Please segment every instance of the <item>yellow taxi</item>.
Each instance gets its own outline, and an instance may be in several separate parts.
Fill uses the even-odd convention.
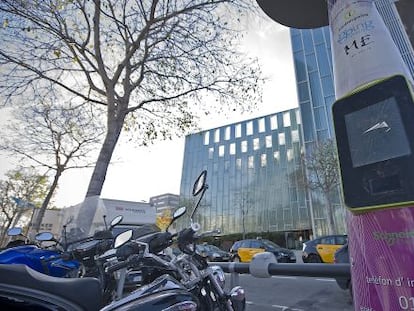
[[[302,257],[303,263],[334,263],[334,255],[336,251],[344,245],[347,241],[347,235],[329,235],[327,236],[323,236],[313,240],[303,243]]]
[[[231,254],[231,261],[236,262],[250,262],[255,254],[262,252],[269,252],[273,253],[278,263],[279,262],[288,263],[292,263],[296,262],[296,257],[295,253],[291,250],[284,248],[269,240],[265,239],[257,238],[259,239],[247,239],[238,241],[234,243],[230,250]]]

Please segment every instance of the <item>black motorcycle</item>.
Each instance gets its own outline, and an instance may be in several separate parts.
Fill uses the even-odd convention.
[[[207,172],[203,171],[195,183],[192,194],[199,197],[190,216],[191,225],[177,234],[169,234],[168,229],[164,233],[158,232],[130,240],[133,236],[133,232],[125,232],[127,242],[117,247],[117,263],[107,265],[106,271],[111,272],[122,269],[132,269],[139,270],[142,274],[141,285],[145,288],[166,280],[175,280],[197,298],[197,310],[220,310],[237,311],[245,309],[245,299],[244,290],[239,286],[234,288],[228,293],[224,290],[225,278],[223,270],[217,266],[209,266],[206,257],[196,253],[195,243],[201,238],[218,232],[216,230],[202,233],[198,233],[200,226],[192,220],[195,213],[207,188],[206,180]],[[177,256],[167,255],[160,253],[173,244],[175,239],[182,254]],[[173,221],[185,213],[186,207],[181,207],[174,213]],[[118,283],[119,287],[124,283],[126,273]],[[119,306],[124,306],[124,301],[114,303]],[[141,293],[139,288],[133,295]],[[119,294],[123,291],[118,287]]]
[[[108,275],[120,270],[128,268],[136,269],[148,265],[150,257],[153,267],[155,262],[159,270],[165,274],[145,279],[146,283],[128,295],[124,296],[104,307],[102,311],[121,310],[189,311],[202,310],[244,310],[244,291],[239,287],[235,288],[229,294],[225,293],[221,284],[223,280],[223,274],[208,266],[204,258],[194,252],[194,242],[198,239],[197,232],[200,227],[196,224],[192,224],[191,228],[182,230],[176,237],[180,247],[185,253],[180,257],[169,260],[169,256],[162,256],[156,253],[163,250],[171,244],[175,236],[167,232],[149,235],[146,242],[131,240],[133,232],[127,231],[117,236],[114,241],[115,255],[103,259],[104,273]],[[77,279],[64,279],[51,277],[37,272],[23,265],[0,265],[0,305],[6,310],[99,310],[104,304],[102,287],[103,283],[98,278],[88,277]],[[206,171],[203,171],[195,183],[192,194],[199,197],[193,211],[197,208],[206,189]],[[184,213],[186,209],[181,209],[176,214]],[[116,256],[115,262],[110,261]]]

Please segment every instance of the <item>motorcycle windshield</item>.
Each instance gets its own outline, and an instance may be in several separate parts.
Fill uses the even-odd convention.
[[[81,203],[73,206],[62,209],[62,216],[61,220],[62,228],[62,232],[61,239],[64,244],[69,245],[75,242],[88,237],[92,237],[95,233],[105,230],[109,227],[112,219],[108,217],[108,211],[99,196],[90,197]]]

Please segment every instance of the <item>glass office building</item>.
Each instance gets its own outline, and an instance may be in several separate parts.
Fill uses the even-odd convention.
[[[195,216],[197,221],[206,229],[220,228],[224,234],[248,232],[300,232],[305,237],[311,228],[309,210],[307,206],[306,192],[301,181],[304,173],[301,158],[303,152],[301,120],[298,108],[217,128],[186,136],[180,198],[181,204],[190,205],[192,184],[202,170],[207,170],[209,188],[201,205]]]
[[[400,51],[401,55],[409,70],[414,80],[414,52],[413,48],[414,36],[414,0],[376,0],[376,4],[377,8],[389,30],[392,37],[396,45]]]
[[[295,71],[299,106],[302,118],[303,135],[305,156],[310,155],[319,141],[324,141],[334,137],[333,126],[331,111],[335,98],[329,27],[324,27],[315,29],[291,29],[291,40]],[[318,236],[329,233],[329,229],[327,221],[328,216],[325,195],[321,192],[317,190],[313,190],[310,194],[309,209],[310,211],[313,233]],[[338,233],[342,233],[346,232],[346,227],[345,218],[346,212],[341,201],[340,193],[338,188],[330,194],[330,200],[332,203],[332,209],[334,221],[334,230]]]
[[[294,29],[290,30],[296,78],[298,99],[302,120],[305,155],[310,155],[318,141],[323,141],[334,136],[331,109],[335,99],[333,73],[333,67],[331,53],[330,33],[328,27],[313,29]],[[414,78],[414,54],[408,37],[395,5],[396,0],[377,0],[376,5]],[[312,190],[310,204],[310,213],[312,217],[312,225],[314,233],[320,235],[328,232],[323,194]],[[332,196],[331,200],[334,204],[334,218],[337,232],[345,232],[345,212],[338,189]],[[400,0],[402,5],[406,0]]]

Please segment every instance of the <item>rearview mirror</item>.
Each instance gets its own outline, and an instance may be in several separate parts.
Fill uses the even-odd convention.
[[[206,183],[207,171],[205,170],[203,170],[196,180],[194,184],[192,193],[193,195],[194,196],[198,195],[205,187]]]
[[[12,227],[14,228],[10,228],[7,232],[7,235],[10,236],[14,236],[21,235],[22,231],[22,229],[17,227]]]
[[[174,220],[182,216],[186,211],[186,207],[184,206],[179,208],[174,212],[173,216],[173,220]]]
[[[36,240],[41,241],[50,241],[54,239],[54,237],[52,233],[50,232],[41,232],[43,233],[38,233],[35,237]]]
[[[114,248],[118,248],[126,243],[131,240],[131,239],[133,235],[133,230],[128,230],[124,232],[119,234],[120,235],[116,236],[114,243]]]
[[[121,215],[116,216],[114,219],[113,218],[110,224],[110,226],[111,228],[117,225],[122,222],[123,218],[123,216]]]

